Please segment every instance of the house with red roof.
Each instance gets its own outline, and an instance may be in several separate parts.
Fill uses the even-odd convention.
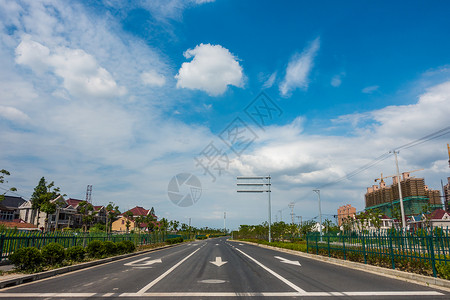
[[[418,229],[423,228],[434,228],[439,227],[445,229],[450,229],[450,212],[442,209],[437,209],[432,212],[428,214],[423,214],[411,217],[408,221],[410,228]]]
[[[148,210],[139,206],[137,206],[121,214],[117,220],[112,223],[112,231],[121,232],[125,232],[133,230],[139,230],[148,231],[148,222],[143,222],[139,223],[135,221],[140,217],[145,217],[152,216],[154,221],[152,221],[154,228],[158,227],[157,216],[151,212],[153,210]],[[128,223],[128,228],[127,226]]]
[[[82,215],[79,210],[80,208],[80,204],[86,200],[70,198],[66,199],[61,195],[50,201],[56,204],[56,212],[48,216],[48,230],[68,228],[66,227],[75,228],[81,228],[83,223],[82,220]],[[40,228],[44,228],[46,214],[41,211],[37,216],[37,211],[32,209],[32,205],[31,201],[26,201],[19,207],[20,213],[20,218],[26,222],[36,225]],[[106,208],[101,205],[97,206],[94,206],[94,217],[92,223],[88,225],[88,227],[97,223],[106,223],[107,213]]]
[[[21,219],[13,219],[15,220],[5,221],[0,221],[0,226],[3,226],[7,228],[20,230],[21,231],[38,231],[39,229],[36,225],[29,223],[26,222]]]

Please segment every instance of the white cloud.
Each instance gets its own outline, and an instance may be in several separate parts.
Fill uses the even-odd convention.
[[[374,86],[369,86],[362,89],[362,93],[369,94],[370,94],[378,90],[379,88],[379,86],[377,85],[372,85]]]
[[[177,80],[177,88],[184,88],[201,90],[206,92],[212,96],[217,96],[223,94],[229,85],[239,87],[243,87],[243,70],[239,63],[237,58],[227,49],[219,45],[201,44],[192,49],[185,51],[184,56],[188,59],[193,57],[192,61],[183,63],[178,73],[175,77]]]
[[[141,78],[143,83],[150,86],[161,87],[165,85],[166,81],[165,76],[161,74],[159,74],[154,70],[150,70],[152,71],[148,71],[141,74]]]
[[[345,75],[345,73],[341,73],[339,74],[338,74],[334,76],[333,77],[330,84],[334,87],[339,87],[342,83],[342,79]]]
[[[13,107],[5,106],[0,106],[0,118],[4,118],[11,121],[16,122],[22,123],[27,122],[30,120],[29,116],[23,112]]]
[[[215,0],[193,0],[196,4],[200,4],[209,3],[215,2]]]
[[[39,43],[34,41],[27,34],[16,48],[16,63],[28,66],[40,75],[45,71],[50,71],[62,78],[64,87],[74,96],[113,97],[124,95],[127,90],[123,87],[119,87],[109,72],[105,69],[99,66],[97,62],[93,56],[80,49],[72,49],[60,47],[51,52],[49,48]]]
[[[378,110],[342,116],[337,119],[337,123],[350,122],[354,131],[352,136],[314,135],[303,133],[302,119],[297,119],[290,125],[269,127],[252,146],[253,151],[248,151],[232,162],[231,169],[237,175],[248,175],[271,174],[273,179],[273,188],[280,198],[287,197],[283,205],[293,201],[303,202],[308,200],[312,189],[340,178],[346,174],[366,164],[387,151],[449,126],[450,102],[450,81],[429,88],[429,90],[418,97],[418,102],[409,105],[389,106]],[[448,170],[446,147],[448,135],[410,149],[403,149],[400,154],[400,167],[402,171],[425,168],[419,177],[424,177],[431,188],[439,188],[441,178],[446,178]],[[355,176],[323,189],[329,195],[324,197],[331,209],[326,213],[335,213],[338,204],[349,203],[363,210],[365,188],[372,185],[374,179],[382,172],[386,174],[396,173],[392,157]]]
[[[305,91],[308,87],[308,77],[311,70],[314,64],[313,61],[320,47],[320,38],[316,38],[301,54],[297,54],[293,55],[289,62],[286,70],[286,74],[284,80],[280,83],[279,88],[281,95],[285,96],[289,96],[292,91],[298,88],[305,89]]]
[[[271,74],[268,79],[264,82],[263,87],[263,88],[267,89],[273,86],[273,85],[275,81],[277,76],[277,72],[275,72]]]

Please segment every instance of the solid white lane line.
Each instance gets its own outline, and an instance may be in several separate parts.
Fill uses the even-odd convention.
[[[306,291],[305,291],[291,282],[272,270],[267,267],[241,250],[237,248],[235,248],[236,250],[240,252],[247,257],[253,261],[268,272],[286,284],[292,288],[296,291],[300,293],[306,293]]]
[[[95,293],[0,293],[0,298],[14,299],[15,298],[86,298],[93,297],[105,297],[118,296],[123,298],[126,297],[204,297],[286,297],[294,297],[298,296],[305,297],[334,297],[365,296],[373,298],[375,296],[429,296],[445,296],[444,294],[436,291],[375,291],[373,292],[308,292],[304,293],[294,292],[153,292],[140,294],[136,293],[124,293],[120,294],[108,293],[103,294]]]
[[[0,293],[0,297],[3,298],[13,299],[14,298],[31,298],[36,297],[34,298],[40,297],[44,298],[59,297],[71,298],[76,297],[92,297],[97,294],[95,293]]]
[[[436,291],[377,291],[375,292],[342,292],[344,295],[349,296],[370,296],[374,295],[379,296],[415,296],[420,295],[424,296],[429,295],[445,295]]]
[[[156,284],[175,269],[185,261],[199,250],[201,249],[199,248],[193,252],[180,261],[165,272],[157,278],[148,284],[136,293],[139,295],[141,295],[143,294],[152,287]]]

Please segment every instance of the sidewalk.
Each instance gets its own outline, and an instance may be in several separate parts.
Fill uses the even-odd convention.
[[[14,265],[10,264],[6,264],[4,265],[0,265],[0,271],[6,272],[14,269]],[[0,278],[2,278],[1,276]]]

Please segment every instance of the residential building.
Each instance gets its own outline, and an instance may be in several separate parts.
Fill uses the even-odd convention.
[[[39,230],[37,226],[30,223],[28,223],[20,219],[15,219],[12,221],[0,221],[0,226],[4,226],[4,227],[12,229],[16,229],[20,231],[37,231]]]
[[[392,219],[385,215],[383,215],[379,217],[380,222],[377,227],[376,225],[371,222],[371,220],[363,219],[358,219],[354,217],[353,216],[353,220],[350,225],[351,231],[362,232],[360,231],[373,232],[385,232],[395,226],[396,226],[396,222]],[[344,230],[344,225],[342,225],[341,227],[340,225],[340,230]]]
[[[411,217],[408,221],[411,229],[432,228],[440,227],[446,230],[450,230],[450,212],[442,209],[437,209],[429,214],[422,214],[415,216]]]
[[[71,198],[67,199],[67,200],[61,195],[50,201],[56,204],[56,213],[48,215],[48,226],[47,230],[61,229],[69,227],[72,228],[81,228],[83,224],[83,217],[80,211],[80,203],[85,201]],[[37,225],[40,229],[44,229],[46,216],[46,213],[40,211],[38,216],[37,211],[32,209],[32,205],[31,201],[27,201],[19,207],[20,211],[20,218],[27,222]],[[104,206],[94,206],[94,211],[90,213],[94,215],[91,224],[87,224],[89,227],[94,224],[99,222],[105,224],[107,212]]]
[[[3,200],[1,201],[0,202],[0,221],[12,221],[20,218],[20,212],[19,208],[22,204],[26,202],[22,197],[11,196],[5,195]]]
[[[404,211],[406,216],[415,215],[420,214],[427,205],[434,209],[442,208],[442,203],[440,197],[440,191],[428,189],[423,178],[416,178],[410,177],[410,172],[404,172],[402,175],[402,180],[398,183],[397,177],[393,177],[393,184],[390,186],[386,186],[386,183],[382,179],[379,186],[377,185],[367,188],[367,192],[365,196],[365,203],[366,209],[377,209],[383,214],[391,218],[399,214],[400,201],[399,192],[399,183],[402,192]]]
[[[145,216],[152,214],[154,220],[153,222],[156,227],[158,224],[157,220],[157,216],[151,213],[151,211],[139,206],[137,206],[121,214],[117,220],[112,223],[112,231],[116,231],[123,232],[127,231],[127,221],[130,221],[128,231],[135,230],[147,230],[147,223],[137,223],[136,220],[138,217]],[[128,218],[127,216],[131,213],[132,217]]]
[[[352,217],[352,218],[356,216],[356,208],[352,206],[349,204],[341,206],[338,209],[338,225],[341,226],[344,220],[348,218],[348,217]]]

